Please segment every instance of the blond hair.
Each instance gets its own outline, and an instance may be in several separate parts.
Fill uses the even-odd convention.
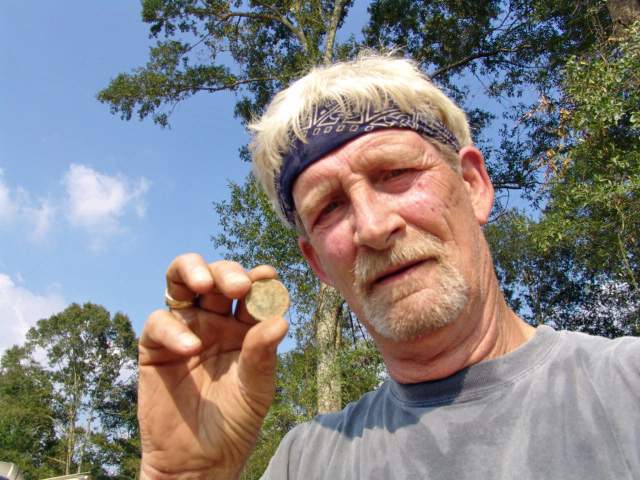
[[[288,223],[279,203],[275,182],[281,168],[284,155],[288,153],[295,137],[305,142],[304,126],[309,123],[315,107],[330,102],[339,105],[344,116],[362,110],[371,104],[379,111],[391,101],[406,113],[424,113],[437,118],[452,132],[461,147],[472,144],[468,122],[465,113],[424,75],[413,61],[384,55],[367,53],[360,56],[354,61],[337,63],[327,67],[317,67],[275,96],[260,119],[248,125],[253,134],[250,146],[255,174],[282,220]]]

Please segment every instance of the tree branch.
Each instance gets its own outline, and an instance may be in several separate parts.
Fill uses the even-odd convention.
[[[523,45],[512,49],[504,48],[495,49],[490,51],[479,52],[475,54],[470,55],[448,65],[438,69],[428,76],[433,79],[443,75],[451,70],[472,62],[478,59],[491,57],[499,54],[500,53],[514,53],[532,47],[529,45]]]
[[[48,456],[45,455],[45,458],[59,463],[63,465],[66,465],[65,461],[52,457]]]
[[[256,1],[256,3],[274,12],[274,15],[263,13],[240,11],[231,11],[224,13],[218,13],[207,8],[186,8],[186,12],[201,17],[212,16],[216,17],[219,21],[225,21],[231,18],[249,18],[261,20],[271,20],[282,24],[291,29],[294,34],[296,34],[295,27],[282,15],[276,10],[271,7],[260,2]]]
[[[271,17],[276,21],[277,21],[283,25],[287,28],[297,37],[300,42],[304,52],[307,53],[308,51],[308,45],[306,36],[301,28],[297,28],[280,12],[271,5],[270,5],[258,0],[254,0],[256,4],[262,6],[262,7],[272,11],[276,17]]]
[[[334,7],[329,27],[327,33],[324,50],[323,61],[324,65],[329,65],[333,57],[333,50],[337,28],[344,8],[344,0],[335,0]]]
[[[260,77],[256,78],[238,80],[232,83],[218,87],[186,87],[177,91],[176,93],[181,93],[185,91],[192,90],[212,92],[216,92],[226,90],[232,90],[244,84],[260,82],[277,80],[277,77]]]
[[[259,13],[249,12],[230,12],[222,14],[218,17],[220,21],[225,21],[231,18],[249,18],[261,20],[269,20],[281,23],[283,23],[279,17],[272,15]]]

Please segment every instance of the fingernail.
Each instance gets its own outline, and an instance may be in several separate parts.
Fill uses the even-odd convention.
[[[200,344],[199,339],[192,334],[187,332],[178,335],[178,340],[182,347],[186,349],[190,349]]]
[[[237,273],[229,273],[226,278],[228,282],[237,284],[242,283],[246,283],[249,279],[244,275]]]
[[[203,267],[196,267],[193,272],[196,281],[203,282],[210,280],[211,276],[209,271]]]

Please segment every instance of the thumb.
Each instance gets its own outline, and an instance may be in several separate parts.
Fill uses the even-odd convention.
[[[239,359],[239,379],[247,392],[254,392],[260,396],[267,395],[272,396],[274,389],[274,379],[277,363],[277,347],[286,334],[289,326],[288,322],[282,318],[276,317],[257,324],[248,331],[244,339]]]

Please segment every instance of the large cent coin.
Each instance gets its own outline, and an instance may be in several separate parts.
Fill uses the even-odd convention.
[[[275,317],[283,316],[289,306],[289,296],[286,288],[280,281],[273,279],[260,280],[253,283],[250,291],[246,298],[246,306],[249,313],[252,317],[259,321],[263,321]]]

